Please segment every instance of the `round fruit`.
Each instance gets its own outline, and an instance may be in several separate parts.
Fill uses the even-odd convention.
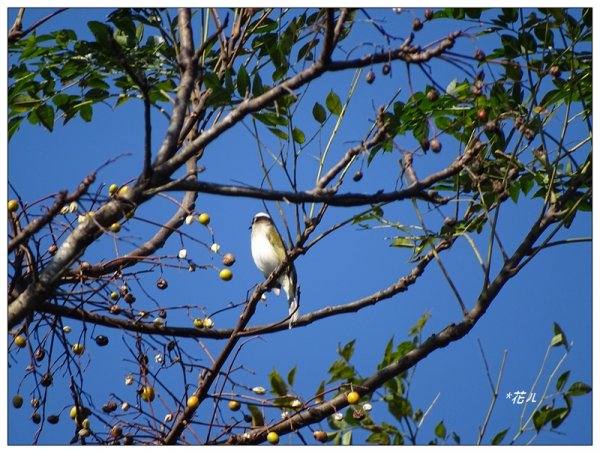
[[[72,349],[73,353],[77,355],[82,355],[85,350],[84,346],[83,345],[79,343],[75,343],[74,345],[73,343]]]
[[[430,146],[431,151],[435,152],[436,153],[440,152],[442,148],[441,142],[440,141],[436,139],[432,139],[429,144]]]
[[[71,409],[69,414],[70,418],[74,419],[75,420],[76,419],[78,415],[78,411],[77,406],[73,406]],[[92,412],[88,409],[90,408],[82,407],[82,418],[89,416]]]
[[[231,253],[227,253],[223,256],[222,261],[223,265],[228,266],[232,266],[235,262],[236,261],[235,256]]]
[[[384,75],[388,75],[391,71],[391,65],[387,63],[382,66],[382,74]]]
[[[17,200],[16,200],[13,199],[8,201],[8,211],[12,212],[16,212],[18,210],[19,206],[19,204]]]
[[[24,401],[22,396],[20,394],[17,394],[13,397],[12,402],[13,406],[18,409],[22,407]]]
[[[206,226],[209,225],[210,221],[211,220],[209,215],[206,213],[201,213],[198,218],[199,223]]]
[[[116,291],[112,291],[110,295],[110,299],[114,301],[118,301],[120,297],[119,293],[116,292]]]
[[[53,381],[53,377],[52,376],[50,373],[46,373],[41,377],[40,382],[40,384],[45,387],[47,387],[51,385]]]
[[[366,75],[365,80],[368,84],[372,84],[375,80],[375,74],[371,69]]]
[[[360,169],[356,171],[352,178],[354,182],[358,182],[362,179],[363,175],[362,171]]]
[[[35,424],[39,424],[41,421],[41,417],[39,413],[38,412],[34,412],[31,417],[32,420]]]
[[[124,299],[128,304],[132,304],[134,303],[136,299],[134,295],[131,293],[127,293],[124,295]]]
[[[193,395],[194,396],[189,397],[187,401],[187,407],[192,409],[196,409],[199,406],[200,402],[197,396]]]
[[[422,29],[423,28],[423,24],[421,20],[417,18],[415,18],[412,23],[412,27],[413,31],[418,31]]]
[[[108,345],[109,341],[108,337],[107,337],[103,335],[98,335],[95,339],[96,344],[101,347]]]
[[[358,402],[360,398],[360,397],[359,393],[355,391],[352,391],[348,393],[347,398],[347,402],[350,404],[354,404]]]
[[[19,348],[23,348],[26,346],[27,342],[26,338],[24,336],[20,335],[19,335],[14,338],[14,342]]]
[[[428,90],[426,94],[426,98],[431,102],[432,102],[436,101],[439,97],[439,92],[437,89],[433,88],[429,90]]]
[[[118,190],[118,185],[116,184],[111,184],[109,187],[108,191],[111,196],[115,194]]]
[[[155,396],[154,388],[150,386],[145,386],[142,391],[141,396],[142,399],[147,402],[151,402],[154,400]]]
[[[431,8],[427,8],[424,13],[424,16],[426,20],[431,20],[433,17],[433,10]]]
[[[486,109],[482,108],[477,111],[477,117],[480,122],[483,122],[481,123],[487,122],[488,118],[488,113]]]
[[[118,233],[121,229],[121,224],[117,222],[116,222],[111,225],[110,224],[109,230],[114,233]]]
[[[195,318],[193,322],[194,326],[195,327],[199,329],[203,328],[204,326],[204,320],[201,318]]]
[[[156,283],[157,288],[163,290],[167,288],[168,286],[168,281],[163,278],[159,278]]]
[[[313,432],[313,437],[318,441],[324,443],[328,440],[327,432],[320,430]]]
[[[229,409],[233,411],[237,411],[239,410],[241,406],[240,402],[239,402],[235,400],[230,400],[228,403],[228,405]]]
[[[279,443],[279,435],[275,432],[269,432],[267,436],[267,441],[272,444],[275,445]]]
[[[124,196],[128,190],[130,188],[126,185],[122,187],[118,190],[118,195],[120,196]]]
[[[222,269],[219,274],[219,276],[222,280],[226,281],[230,281],[232,279],[233,275],[232,271],[228,269]]]
[[[48,423],[53,424],[57,424],[59,421],[59,417],[60,416],[52,414],[54,415],[49,415],[47,418]]]
[[[122,428],[118,425],[114,425],[111,430],[110,433],[113,437],[120,437],[122,433]]]
[[[34,356],[37,362],[41,361],[45,358],[46,352],[43,348],[40,347],[34,352]]]

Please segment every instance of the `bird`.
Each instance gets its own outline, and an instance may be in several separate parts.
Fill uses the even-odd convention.
[[[266,278],[286,259],[286,248],[282,238],[270,215],[263,212],[259,212],[253,218],[251,228],[251,250],[253,259],[255,264]],[[289,329],[297,320],[299,307],[297,293],[297,274],[293,263],[290,263],[285,273],[280,276],[273,288],[273,292],[278,296],[282,287],[287,296],[290,318],[289,323]]]

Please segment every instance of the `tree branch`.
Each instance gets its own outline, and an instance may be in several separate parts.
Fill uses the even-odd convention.
[[[8,43],[10,44],[15,42],[27,35],[47,21],[53,17],[67,10],[69,8],[60,8],[56,11],[35,22],[32,26],[23,31],[22,28],[22,18],[24,14],[25,8],[21,8],[15,21],[8,34]]]
[[[191,181],[187,180],[171,181],[163,186],[146,190],[145,196],[150,197],[161,191],[194,191],[218,195],[250,198],[275,201],[283,201],[297,204],[315,202],[321,202],[333,206],[346,207],[361,206],[385,202],[397,201],[424,195],[423,192],[434,184],[458,173],[468,164],[481,148],[482,145],[478,144],[466,150],[464,154],[456,158],[449,166],[442,170],[432,174],[402,190],[369,194],[352,193],[338,194],[325,190],[316,190],[299,192],[268,190],[264,189],[231,185],[224,185],[202,181]]]
[[[395,362],[379,370],[359,384],[354,384],[353,389],[361,395],[370,393],[381,387],[386,381],[411,368],[434,351],[443,348],[467,335],[487,310],[504,285],[515,275],[514,270],[550,224],[557,220],[551,207],[546,214],[536,220],[529,233],[511,257],[504,265],[490,286],[481,292],[474,306],[466,316],[457,324],[452,323],[439,332],[433,335]],[[349,405],[346,394],[342,393],[329,400],[300,412],[286,419],[272,425],[256,428],[241,435],[232,435],[222,443],[235,445],[246,444],[257,444],[265,441],[268,432],[274,431],[281,435],[298,430],[303,427],[318,422]]]

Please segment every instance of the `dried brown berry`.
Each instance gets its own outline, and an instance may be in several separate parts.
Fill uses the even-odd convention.
[[[374,82],[375,78],[375,73],[371,70],[366,74],[365,79],[365,80],[368,84],[372,84]]]
[[[48,247],[48,253],[51,255],[53,255],[57,252],[57,248],[56,244],[53,244]]]
[[[37,362],[41,361],[45,358],[46,352],[43,348],[40,347],[35,351],[34,356]]]
[[[481,62],[486,60],[486,54],[481,49],[477,49],[475,52],[474,57],[477,60]]]
[[[103,412],[108,413],[110,413],[116,410],[117,408],[117,404],[115,401],[111,400],[102,406],[102,408]]]
[[[559,66],[554,65],[549,68],[548,73],[552,76],[556,78],[560,77],[561,75],[561,70]]]
[[[45,387],[47,387],[51,385],[53,381],[53,379],[52,375],[48,372],[42,376],[40,380],[40,384]]]
[[[120,314],[121,310],[121,306],[120,308],[117,304],[112,304],[109,309],[109,313],[115,315],[116,315]]]
[[[482,108],[477,111],[477,116],[478,120],[482,123],[484,123],[488,121],[488,113],[486,109],[484,108]]]
[[[388,75],[391,71],[391,65],[386,63],[382,66],[382,70],[381,70],[383,75]]]
[[[414,18],[412,23],[412,27],[413,31],[420,31],[423,27],[423,22],[418,18]]]
[[[431,20],[433,17],[433,10],[430,8],[426,8],[424,14],[424,18],[427,20]]]
[[[95,339],[96,344],[101,347],[108,345],[109,341],[108,337],[107,337],[103,335],[98,335]]]
[[[134,295],[131,293],[127,293],[123,296],[125,301],[126,302],[130,304],[132,304],[134,303],[136,299]]]
[[[327,434],[325,431],[319,430],[313,432],[313,436],[315,439],[316,440],[322,443],[323,443],[327,442],[328,438]]]
[[[436,101],[439,97],[439,92],[437,89],[433,88],[429,90],[428,89],[426,96],[427,99],[431,102],[432,102]]]
[[[231,253],[227,253],[223,256],[222,261],[223,265],[228,266],[232,266],[235,262],[236,261],[235,256]]]
[[[168,286],[168,282],[163,278],[159,278],[156,283],[157,288],[163,290],[167,288]]]
[[[434,138],[429,141],[429,146],[432,152],[437,153],[438,153],[441,151],[442,147],[441,142],[438,140]]]
[[[38,424],[41,422],[41,417],[39,413],[38,412],[34,412],[31,417],[31,421],[32,419],[33,423]]]
[[[53,424],[57,424],[59,421],[59,416],[54,414],[50,415],[47,418],[48,423]]]

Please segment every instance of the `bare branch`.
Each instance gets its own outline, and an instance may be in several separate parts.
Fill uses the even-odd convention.
[[[56,11],[35,22],[32,26],[23,31],[22,28],[22,18],[24,14],[25,8],[21,8],[15,21],[15,22],[9,31],[8,38],[8,44],[13,43],[27,35],[47,21],[53,17],[67,10],[69,8],[60,8]]]

